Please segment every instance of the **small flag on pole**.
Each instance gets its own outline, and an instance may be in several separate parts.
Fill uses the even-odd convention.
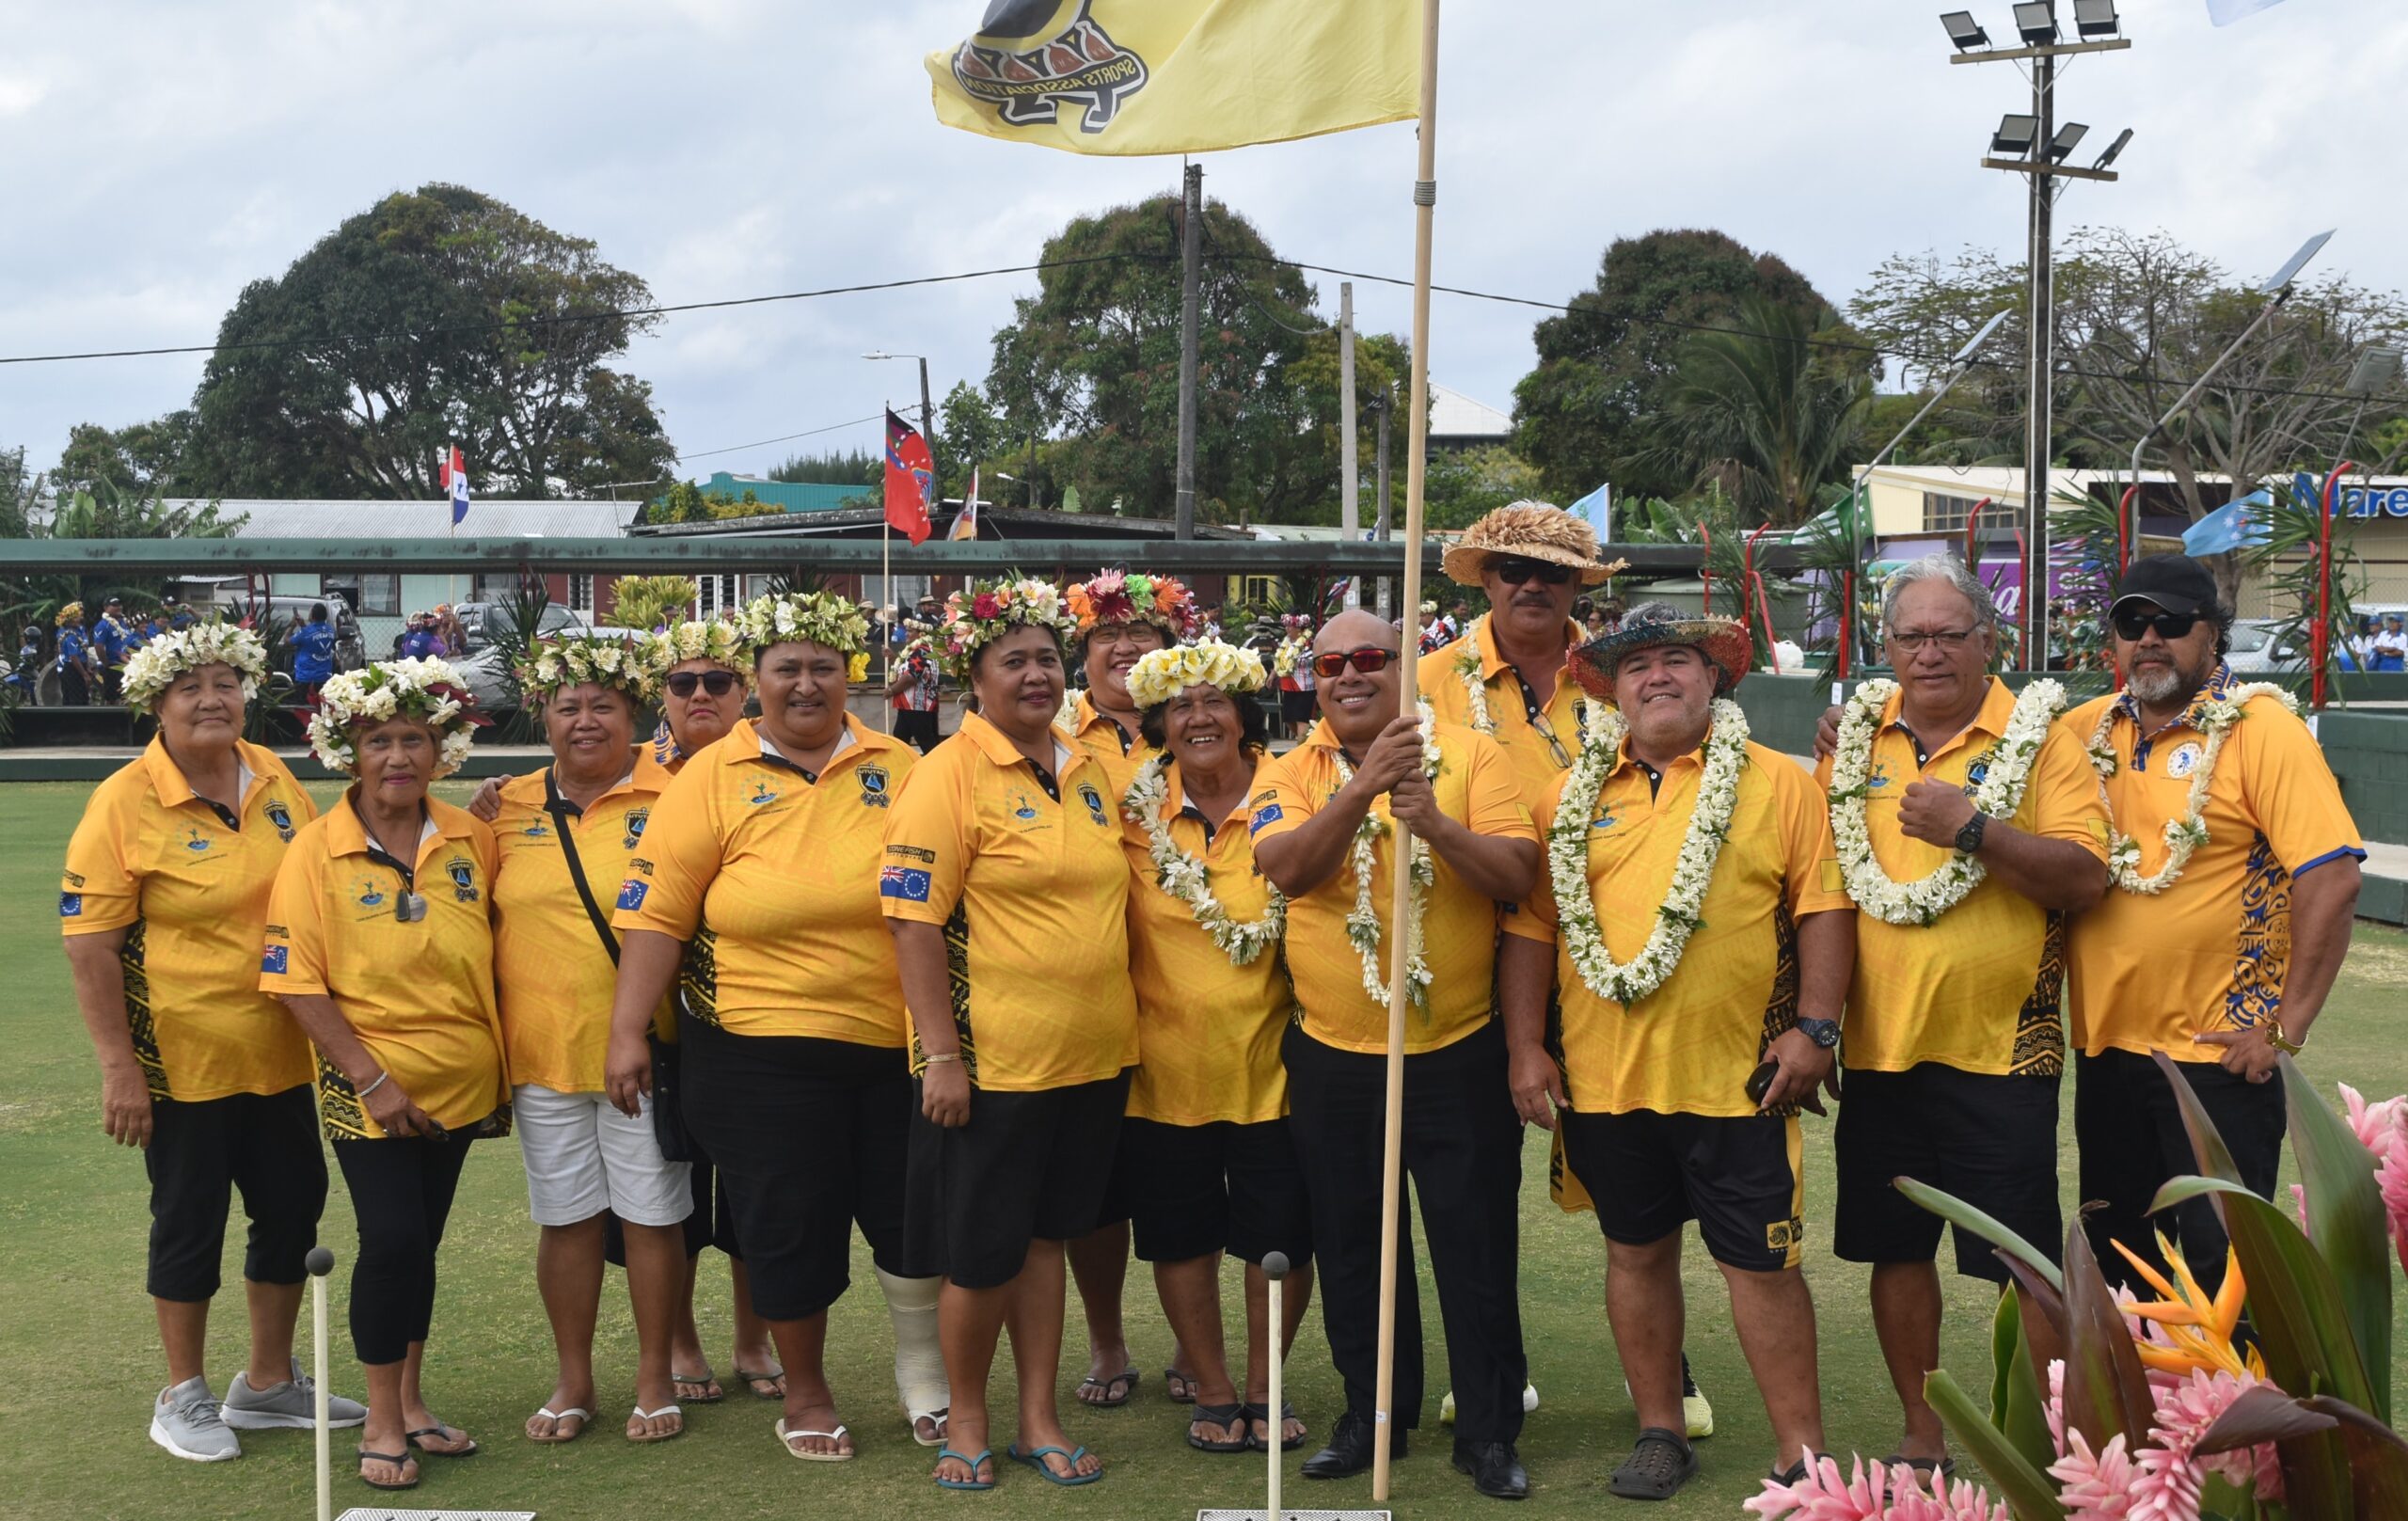
[[[2239,548],[2258,547],[2269,541],[2272,531],[2264,515],[2272,505],[2271,492],[2261,488],[2206,515],[2183,532],[2184,553],[2194,557],[2224,553]]]
[[[932,532],[928,509],[934,474],[932,456],[924,437],[890,409],[887,414],[887,448],[884,482],[884,519],[889,526],[907,536],[914,546],[924,542]]]
[[[1569,515],[1588,522],[1602,544],[1610,541],[1610,485],[1603,483],[1593,491],[1571,503],[1564,509]]]
[[[455,527],[464,521],[470,505],[470,493],[463,452],[455,445],[451,448],[442,472],[452,503],[452,523]]]
[[[964,505],[949,531],[948,539],[954,541],[977,539],[979,531],[978,470],[974,468]]]
[[[2219,28],[2278,4],[2282,0],[2208,0],[2208,8],[2211,23]]]

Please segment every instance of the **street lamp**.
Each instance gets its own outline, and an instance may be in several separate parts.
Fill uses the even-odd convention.
[[[2068,156],[2089,130],[2086,124],[2069,121],[2056,133],[2050,142],[2048,151],[2051,162],[2061,163]]]
[[[2308,238],[2274,273],[2256,288],[2256,293],[2271,297],[2258,314],[2195,380],[2165,414],[2136,441],[2131,458],[2131,508],[2128,519],[2122,522],[2125,541],[2119,551],[2119,569],[2130,562],[2139,547],[2142,500],[2140,464],[2143,450],[2190,406],[2216,372],[2277,312],[2292,294],[2292,281],[2335,233],[2332,229]],[[2361,368],[2368,360],[2362,356]]]
[[[2133,136],[2133,130],[2128,127],[2121,131],[2092,166],[2094,170],[2104,170],[2114,164]]]
[[[927,360],[924,356],[895,353],[874,349],[862,355],[864,360],[912,359],[918,360],[921,396],[922,436],[933,446],[934,436]]]
[[[2055,43],[2060,39],[2052,0],[2021,0],[2012,6],[2015,25],[2021,40],[2029,46],[2042,46]]]
[[[2097,37],[2120,35],[2120,21],[2115,0],[2074,0],[2074,18],[2078,36],[2085,40]]]
[[[1991,147],[1992,152],[2020,157],[2030,153],[2036,135],[2038,119],[2036,116],[2026,114],[2008,114],[2004,116],[1993,136]]]
[[[1985,29],[1978,24],[1970,11],[1959,10],[1941,14],[1940,18],[1953,43],[1962,53],[1990,47],[1990,40]]]

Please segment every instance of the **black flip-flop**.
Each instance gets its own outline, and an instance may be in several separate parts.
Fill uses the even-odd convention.
[[[1248,1447],[1254,1450],[1266,1450],[1263,1442],[1253,1435],[1252,1423],[1259,1420],[1268,1423],[1272,1418],[1266,1406],[1261,1404],[1248,1404],[1244,1407],[1244,1417],[1248,1423]],[[1282,1450],[1296,1450],[1305,1445],[1308,1433],[1301,1433],[1293,1438],[1282,1437],[1280,1443]],[[1291,1402],[1283,1399],[1278,1420],[1283,1429],[1286,1421],[1298,1418]]]
[[[1953,1457],[1930,1458],[1909,1458],[1894,1452],[1884,1460],[1884,1466],[1893,1467],[1903,1466],[1909,1467],[1921,1479],[1926,1481],[1926,1489],[1930,1488],[1933,1481],[1944,1482],[1955,1478],[1956,1466]]]
[[[1243,1403],[1212,1405],[1197,1402],[1193,1404],[1188,1417],[1187,1440],[1189,1446],[1202,1451],[1217,1453],[1245,1452],[1253,1447],[1248,1421],[1255,1407]],[[1197,1434],[1198,1428],[1207,1425],[1227,1429],[1233,1426],[1244,1428],[1237,1438],[1213,1441],[1204,1439]]]
[[[360,1447],[356,1449],[356,1458],[362,1462],[374,1461],[392,1465],[395,1468],[406,1470],[416,1460],[407,1450],[401,1454],[379,1453]],[[363,1484],[373,1489],[389,1492],[414,1489],[420,1482],[420,1477],[414,1475],[405,1481],[389,1483],[369,1479],[363,1473],[358,1477]]]
[[[1081,1391],[1092,1387],[1104,1390],[1104,1398],[1090,1400],[1079,1395],[1079,1402],[1089,1408],[1117,1408],[1127,1405],[1142,1375],[1133,1364],[1105,1380],[1090,1376],[1084,1378],[1078,1386]]]
[[[1662,1428],[1642,1428],[1629,1457],[1614,1470],[1609,1482],[1610,1492],[1620,1497],[1646,1500],[1670,1500],[1697,1472],[1700,1466],[1693,1448],[1683,1434]]]
[[[474,1455],[481,1450],[480,1446],[471,1439],[467,1447],[448,1450],[433,1447],[421,1439],[429,1436],[443,1437],[453,1435],[466,1436],[466,1433],[439,1422],[435,1425],[411,1431],[405,1434],[410,1445],[425,1455],[452,1459],[464,1459]]]
[[[1196,1400],[1196,1382],[1191,1376],[1174,1368],[1166,1368],[1164,1371],[1166,1397],[1174,1403],[1192,1404]]]

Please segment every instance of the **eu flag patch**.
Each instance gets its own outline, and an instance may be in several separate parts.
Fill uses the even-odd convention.
[[[59,902],[59,913],[62,918],[81,916],[82,909],[82,895],[77,893],[61,893]]]
[[[289,947],[282,945],[273,945],[265,948],[261,965],[262,974],[284,975],[288,971]]]
[[[931,875],[926,870],[892,865],[881,866],[879,886],[881,897],[921,903],[928,902],[931,887]]]

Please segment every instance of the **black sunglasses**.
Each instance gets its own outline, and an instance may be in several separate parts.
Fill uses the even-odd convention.
[[[1521,585],[1535,578],[1546,585],[1562,585],[1571,580],[1575,573],[1574,568],[1558,562],[1534,560],[1516,556],[1500,556],[1491,561],[1491,566],[1499,578],[1511,585]]]
[[[684,672],[673,673],[666,678],[665,687],[671,694],[683,699],[691,697],[698,688],[716,697],[727,695],[737,684],[737,677],[724,670],[704,673]]]
[[[1317,676],[1325,679],[1334,679],[1339,676],[1350,663],[1357,670],[1367,674],[1379,673],[1399,658],[1397,653],[1383,648],[1367,646],[1349,651],[1322,653],[1313,657],[1312,667]]]
[[[2199,614],[2161,611],[2150,613],[2120,610],[2112,614],[2112,621],[2118,636],[2129,642],[2139,642],[2152,626],[2165,642],[2180,640],[2189,634],[2199,620]]]

